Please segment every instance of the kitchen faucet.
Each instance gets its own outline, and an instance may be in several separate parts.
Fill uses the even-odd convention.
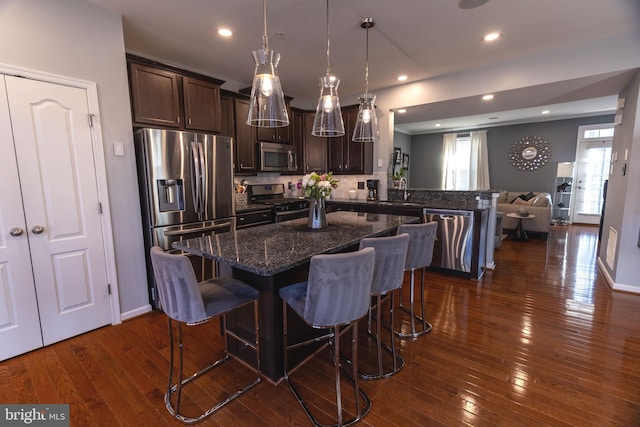
[[[399,188],[400,190],[404,190],[403,195],[404,202],[405,200],[406,202],[410,194],[407,191],[407,182],[405,177],[401,177],[400,180]]]

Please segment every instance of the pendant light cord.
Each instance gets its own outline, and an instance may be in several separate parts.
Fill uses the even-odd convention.
[[[331,76],[330,61],[330,43],[329,22],[329,0],[326,0],[326,21],[327,29],[326,27],[327,37],[327,76]]]
[[[366,30],[366,56],[365,77],[365,94],[368,94],[368,78],[369,70],[368,63],[369,55],[368,51],[369,43],[369,27],[367,27]]]
[[[265,55],[268,50],[268,44],[267,27],[266,6],[266,0],[263,0],[263,22],[264,26],[263,43],[263,48],[265,52]]]

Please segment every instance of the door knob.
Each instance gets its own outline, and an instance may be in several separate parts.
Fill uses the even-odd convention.
[[[24,230],[20,227],[13,227],[15,228],[11,228],[10,233],[11,236],[16,237],[17,237],[23,234]]]
[[[44,231],[44,227],[40,226],[41,225],[36,225],[31,229],[32,233],[36,234],[40,234]]]

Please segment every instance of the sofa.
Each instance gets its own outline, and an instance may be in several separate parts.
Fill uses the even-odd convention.
[[[502,226],[504,230],[514,230],[517,226],[519,219],[507,217],[508,213],[519,213],[519,209],[523,209],[531,215],[535,215],[535,217],[521,221],[526,232],[540,233],[546,238],[551,227],[552,207],[552,203],[551,194],[544,192],[510,191],[501,191],[497,203],[497,211],[504,213]]]

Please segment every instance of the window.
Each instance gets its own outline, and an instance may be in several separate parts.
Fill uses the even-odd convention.
[[[474,131],[469,134],[458,135],[454,133],[443,135],[443,164],[442,187],[445,190],[457,190],[461,191],[478,190],[485,190],[490,188],[489,182],[488,161],[488,157],[486,145],[486,131]]]
[[[455,149],[455,171],[454,190],[469,190],[470,164],[471,148],[469,135],[462,137],[457,137]]]
[[[583,139],[605,138],[609,138],[613,137],[614,131],[614,127],[606,127],[608,128],[591,129],[585,130],[583,135]]]

